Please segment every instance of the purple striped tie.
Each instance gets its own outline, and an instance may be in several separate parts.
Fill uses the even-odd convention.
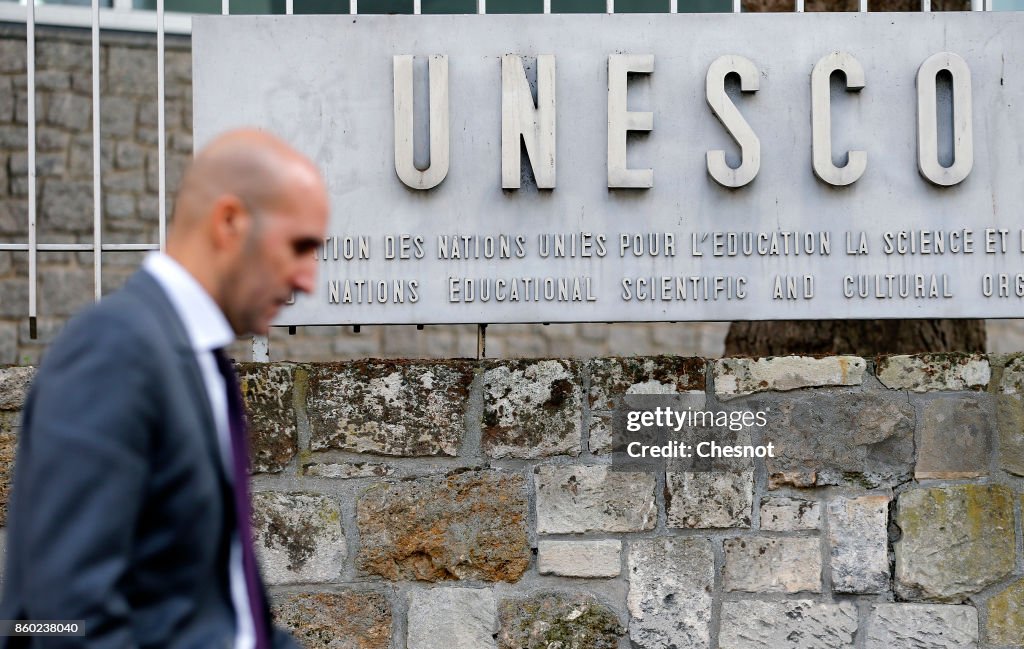
[[[255,629],[256,649],[269,649],[267,628],[264,617],[259,575],[253,546],[251,520],[251,505],[248,485],[249,471],[247,428],[245,413],[242,397],[233,365],[224,352],[223,347],[213,350],[219,371],[224,377],[227,394],[228,416],[233,466],[235,516],[242,553],[243,569],[251,612]]]

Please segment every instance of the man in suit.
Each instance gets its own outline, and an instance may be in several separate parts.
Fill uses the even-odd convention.
[[[0,646],[90,648],[255,649],[296,647],[294,640],[271,624],[266,593],[255,564],[251,538],[244,416],[233,368],[222,351],[239,334],[265,334],[273,317],[294,291],[311,292],[316,271],[315,249],[323,241],[328,213],[325,185],[313,164],[276,137],[251,129],[224,134],[199,152],[183,177],[164,254],[153,252],[123,288],[75,317],[49,348],[27,399],[17,453],[7,538],[7,564],[0,620],[84,620],[83,637],[0,637]]]

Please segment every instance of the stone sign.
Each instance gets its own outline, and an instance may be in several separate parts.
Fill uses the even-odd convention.
[[[257,124],[285,137],[321,164],[331,194],[332,213],[316,290],[284,311],[276,324],[575,322],[921,317],[1019,318],[1024,311],[1024,120],[1024,15],[977,13],[907,14],[643,15],[196,17],[193,26],[196,145],[231,127]]]

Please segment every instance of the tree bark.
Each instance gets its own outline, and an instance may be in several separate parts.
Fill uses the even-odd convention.
[[[890,320],[756,321],[732,323],[725,343],[725,356],[767,356],[791,354],[853,354],[857,355],[902,354],[947,351],[984,352],[986,347],[985,320],[922,319],[918,320]]]

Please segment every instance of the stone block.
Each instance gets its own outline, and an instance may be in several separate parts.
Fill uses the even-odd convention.
[[[965,390],[984,390],[988,385],[991,375],[991,368],[987,357],[983,355],[959,353],[939,353],[933,354],[885,356],[877,360],[877,377],[887,387],[892,389],[925,392],[940,390],[960,391]]]
[[[590,541],[562,540],[539,540],[538,545],[538,573],[570,577],[598,578],[617,577],[621,571],[621,556],[622,544],[620,540],[607,539]]]
[[[15,364],[18,360],[18,324],[11,322],[0,322],[0,365]]]
[[[57,129],[44,127],[38,127],[36,133],[37,151],[42,152],[65,152],[70,144],[70,135],[63,131]]]
[[[0,410],[9,411],[17,411],[22,409],[35,373],[35,367],[7,367],[0,369]]]
[[[115,162],[116,168],[130,170],[143,168],[146,158],[146,152],[144,148],[133,142],[129,141],[118,141],[115,147]]]
[[[38,297],[40,312],[53,316],[68,316],[72,315],[93,302],[94,290],[92,268],[48,268],[38,272],[39,287]]]
[[[874,606],[868,616],[865,649],[976,649],[979,635],[977,610],[971,606],[958,606],[911,604],[879,604]]]
[[[62,152],[37,152],[35,166],[37,178],[59,178],[64,176],[66,168],[66,155]],[[28,173],[28,153],[13,153],[10,158],[9,167],[11,176],[21,183]]]
[[[56,93],[51,97],[46,114],[47,123],[67,128],[73,131],[81,131],[90,127],[91,123],[91,100],[87,97],[66,92]]]
[[[391,645],[392,609],[386,598],[381,593],[346,590],[342,592],[289,594],[273,606],[272,614],[276,622],[288,629],[305,649],[388,649]]]
[[[987,603],[987,620],[985,630],[985,638],[988,643],[1003,646],[1024,647],[1024,578],[1013,583],[990,598]]]
[[[9,200],[0,199],[0,234],[17,236],[23,238],[27,236],[27,202],[19,199]],[[27,259],[21,259],[21,265],[27,269]],[[0,309],[4,308],[1,302],[0,304]]]
[[[711,645],[712,591],[714,587],[714,558],[710,541],[705,539],[673,537],[637,540],[630,544],[628,567],[628,587],[627,604],[630,615],[629,630],[630,640],[642,649],[664,649],[670,647],[693,649],[708,649]]]
[[[855,636],[858,626],[856,606],[852,602],[830,603],[820,603],[809,600],[789,600],[774,602],[748,600],[722,603],[721,628],[718,649],[780,649],[786,647],[805,649],[853,649]]]
[[[279,473],[285,468],[297,452],[297,425],[293,401],[294,384],[292,366],[281,364],[257,363],[244,363],[239,365],[239,380],[245,403],[250,437],[250,461],[253,473]]]
[[[666,472],[666,506],[668,527],[705,529],[714,528],[750,528],[753,497],[753,469],[735,472]]]
[[[947,487],[909,490],[900,495],[897,501],[896,523],[902,531],[901,539],[894,544],[896,565],[896,592],[903,599],[958,603],[1010,574],[1015,564],[1014,504],[1012,491],[1000,485],[956,485]]]
[[[767,496],[762,500],[760,508],[760,529],[767,531],[791,531],[814,530],[819,529],[820,523],[820,506],[817,501],[799,498],[794,498],[782,496]]]
[[[494,458],[509,457],[531,459],[556,455],[579,455],[581,448],[582,389],[578,365],[571,360],[533,360],[500,361],[489,365],[484,372],[483,399],[482,446],[485,453]]]
[[[9,501],[13,477],[17,440],[16,433],[9,431],[2,431],[0,435],[0,527],[6,526]],[[0,413],[4,415],[9,413]]]
[[[28,311],[28,282],[23,278],[0,280],[0,316],[10,318],[17,318],[24,317]]]
[[[1024,476],[1024,397],[1016,394],[1010,395],[998,395],[996,403],[996,423],[998,431],[998,462],[1001,469],[1018,476]]]
[[[394,474],[394,467],[390,465],[381,463],[360,462],[358,463],[310,463],[303,466],[303,474],[307,476],[326,478],[341,479],[375,477],[386,477]]]
[[[123,97],[109,96],[102,93],[100,118],[101,124],[101,132],[104,137],[114,136],[119,137],[129,137],[134,133],[138,108],[136,100]]]
[[[1008,360],[1003,370],[999,385],[999,392],[1003,394],[1024,394],[1024,355],[1020,355]]]
[[[157,69],[156,60],[150,48],[139,48],[119,45],[110,47],[108,51],[108,63],[106,73],[106,93],[129,96],[153,94],[156,85],[156,77]]]
[[[75,42],[64,38],[55,40],[43,39],[37,41],[35,56],[36,65],[38,70],[90,70],[92,62],[91,44]]]
[[[888,510],[890,497],[885,495],[870,495],[856,498],[837,497],[828,503],[829,535],[833,591],[837,593],[879,593],[887,591],[890,585],[888,551]]]
[[[65,91],[71,89],[71,76],[67,71],[59,70],[47,70],[40,68],[37,64],[37,71],[35,77],[35,82],[37,91],[43,91],[45,90],[54,91],[55,96],[60,91]]]
[[[74,233],[83,234],[92,232],[93,222],[92,181],[68,181],[48,179],[43,184],[40,205],[40,227],[46,232]]]
[[[799,356],[756,358],[735,358],[719,359],[714,362],[715,392],[719,399],[725,400],[757,392],[770,391],[784,391],[810,387],[861,385],[866,365],[864,358],[853,356],[833,356],[822,358]]]
[[[8,123],[13,122],[15,114],[15,94],[11,85],[8,79],[0,77],[0,123]]]
[[[183,50],[179,51],[168,51],[165,62],[165,72],[166,78],[169,84],[177,82],[182,85],[191,85],[192,67],[192,56],[190,50]]]
[[[9,196],[23,198],[27,199],[29,190],[28,187],[28,177],[12,177],[9,184],[10,188]]]
[[[87,137],[77,136],[71,140],[69,156],[68,169],[69,177],[74,180],[86,182],[92,187],[93,171],[93,152],[91,139]],[[111,142],[102,142],[100,161],[101,169],[104,174],[109,173],[113,166],[113,147]]]
[[[71,72],[71,87],[73,91],[84,94],[89,94],[92,90],[92,79],[91,70],[79,70]]]
[[[110,218],[129,219],[135,216],[136,211],[135,200],[134,196],[130,194],[108,194],[103,197],[105,214]]]
[[[168,144],[170,149],[181,153],[191,155],[194,150],[194,144],[192,135],[176,131],[170,133]]]
[[[612,433],[612,418],[607,415],[593,415],[591,419],[588,447],[591,453],[597,455],[605,455],[611,453],[613,444]]]
[[[409,593],[407,643],[407,649],[497,649],[497,604],[493,591],[486,589],[446,587],[414,590]]]
[[[18,323],[18,340],[21,345],[42,345],[47,346],[53,341],[63,328],[66,323],[66,319],[62,318],[55,318],[39,317],[37,321],[36,339],[31,339],[31,333],[30,324],[26,318]],[[107,288],[106,283],[103,288]]]
[[[961,479],[988,476],[993,423],[995,419],[988,395],[961,394],[961,395],[924,399],[918,402],[918,450],[914,477],[919,480],[932,479]]]
[[[618,649],[619,639],[625,632],[613,610],[588,594],[576,593],[540,592],[529,596],[504,599],[500,602],[498,611],[499,619],[498,648],[505,649]]]
[[[0,40],[0,73],[24,73],[26,69],[26,63],[27,49],[23,39],[11,39],[5,38]]]
[[[349,363],[310,366],[306,402],[310,426],[312,451],[333,448],[355,452],[397,456],[415,456],[456,455],[465,431],[465,405],[473,375],[472,365],[462,361],[427,362],[389,361],[358,361]]]
[[[0,128],[0,148],[9,151],[17,151],[26,150],[28,141],[27,127],[20,125],[2,125]]]
[[[592,531],[628,532],[654,529],[657,519],[657,510],[654,497],[655,477],[649,473],[615,471],[606,465],[557,466],[545,465],[535,468],[537,520],[537,532],[543,534],[566,533],[580,533]]]
[[[522,475],[497,471],[468,471],[392,483],[377,484],[363,491],[357,502],[357,521],[361,542],[357,563],[361,571],[393,580],[441,581],[459,579],[516,582],[528,567],[531,555],[526,530],[527,508],[526,485]]]
[[[591,360],[589,366],[590,378],[589,399],[591,408],[595,410],[609,410],[614,408],[617,397],[628,394],[672,394],[698,391],[703,392],[705,388],[705,373],[706,363],[705,359],[662,356],[653,357],[601,358]]]
[[[914,461],[915,407],[894,393],[856,392],[846,389],[821,389],[778,395],[756,395],[731,402],[730,406],[758,411],[767,411],[767,426],[761,429],[762,444],[773,443],[776,457],[765,459],[771,488],[787,483],[799,487],[841,485],[875,488],[882,486],[891,487],[910,480]]]
[[[724,540],[724,552],[723,589],[732,592],[737,591],[759,593],[780,592],[784,593],[811,592],[821,592],[821,581],[822,563],[819,541],[816,537],[789,537],[785,538],[771,537],[742,537]]]
[[[105,173],[102,178],[102,187],[104,191],[111,192],[141,194],[147,192],[145,177],[141,170],[132,170],[130,171],[116,171]],[[150,188],[148,191],[157,191]]]
[[[266,582],[272,585],[292,583],[329,582],[336,580],[342,572],[347,552],[346,540],[342,529],[340,508],[335,501],[325,496],[309,493],[287,493],[265,491],[252,494],[254,543]]]

